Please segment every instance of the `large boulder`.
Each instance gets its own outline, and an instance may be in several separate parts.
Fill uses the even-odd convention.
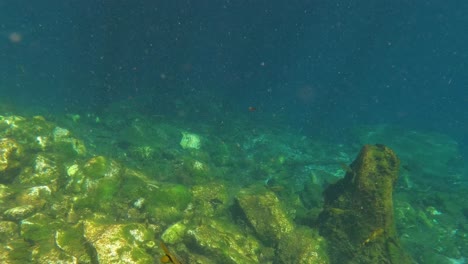
[[[324,193],[325,202],[323,210],[319,217],[320,233],[330,242],[329,253],[332,263],[412,263],[410,259],[400,245],[395,226],[393,210],[392,191],[398,176],[399,166],[399,160],[394,152],[388,147],[381,145],[365,145],[361,150],[358,156],[348,169],[345,177],[327,188]]]

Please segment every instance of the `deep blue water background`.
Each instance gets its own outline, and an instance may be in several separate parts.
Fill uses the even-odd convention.
[[[467,145],[468,65],[468,2],[456,0],[448,2],[434,1],[248,1],[160,1],[80,0],[58,1],[0,0],[0,88],[2,100],[29,105],[43,105],[55,111],[72,111],[75,107],[98,111],[110,103],[131,98],[157,98],[162,95],[174,97],[209,92],[230,103],[232,110],[242,112],[252,105],[264,113],[281,113],[289,119],[290,125],[308,133],[320,131],[335,131],[336,136],[354,124],[396,124],[412,128],[442,132],[456,138],[464,149]],[[21,41],[9,41],[12,32],[21,35]]]

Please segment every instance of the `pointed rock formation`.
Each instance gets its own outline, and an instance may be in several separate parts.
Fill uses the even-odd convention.
[[[394,220],[392,194],[393,188],[398,176],[399,160],[394,152],[388,147],[381,145],[364,145],[358,156],[348,169],[345,177],[327,188],[324,193],[325,203],[319,218],[320,226],[320,232],[329,242],[329,253],[332,263],[394,263],[403,264],[412,262],[401,246],[396,232]]]

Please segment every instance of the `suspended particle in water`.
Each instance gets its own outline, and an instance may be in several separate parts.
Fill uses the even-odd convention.
[[[23,38],[22,34],[21,34],[18,32],[12,32],[8,35],[8,39],[13,43],[17,43],[21,42]]]

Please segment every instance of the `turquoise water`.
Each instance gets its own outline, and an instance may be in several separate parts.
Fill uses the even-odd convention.
[[[141,1],[137,3],[126,1],[0,1],[0,234],[0,262],[11,263],[74,261],[85,263],[157,263],[165,253],[160,241],[183,263],[332,263],[327,253],[332,246],[319,230],[324,190],[353,170],[349,167],[364,144],[383,144],[394,150],[400,159],[399,178],[393,189],[393,212],[399,243],[416,263],[465,263],[468,250],[468,208],[465,196],[468,184],[467,158],[468,152],[468,100],[466,67],[468,38],[465,33],[467,3],[460,1],[448,3],[394,1],[390,3],[321,1],[226,1],[200,3],[192,1]],[[384,237],[378,228],[356,240],[356,251],[372,247]],[[270,208],[267,216],[260,208]]]

